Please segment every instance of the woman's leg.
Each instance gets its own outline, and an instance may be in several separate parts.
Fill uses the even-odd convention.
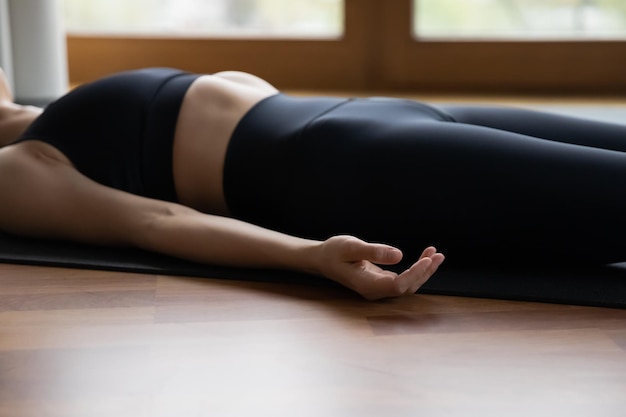
[[[458,122],[473,125],[488,127],[554,141],[626,152],[626,125],[596,121],[539,111],[519,108],[480,106],[438,106],[442,110]]]
[[[283,197],[287,210],[276,219],[282,229],[293,233],[316,237],[345,233],[398,245],[411,254],[432,243],[449,255],[448,260],[486,264],[508,262],[531,263],[606,263],[626,260],[626,153],[588,147],[592,143],[616,149],[620,138],[626,140],[626,130],[617,126],[585,122],[573,130],[547,114],[529,118],[510,113],[506,129],[527,132],[523,134],[497,129],[504,119],[483,120],[489,127],[435,120],[411,109],[380,105],[364,100],[345,104],[315,119],[298,139],[289,173],[291,192]],[[529,133],[540,134],[545,138],[532,137]]]

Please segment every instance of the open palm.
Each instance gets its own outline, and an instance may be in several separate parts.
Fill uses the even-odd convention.
[[[388,245],[368,243],[351,236],[336,236],[324,241],[321,271],[326,276],[355,291],[367,299],[372,300],[413,294],[433,275],[444,260],[444,256],[433,247],[429,247],[425,249],[418,260],[408,269],[399,274],[382,268],[378,265],[395,265],[402,259],[401,251]]]

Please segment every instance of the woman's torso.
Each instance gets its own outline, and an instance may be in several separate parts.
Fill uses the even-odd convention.
[[[223,72],[212,75],[202,76],[195,81],[186,93],[180,112],[174,140],[173,167],[175,186],[180,203],[205,212],[223,215],[230,214],[224,197],[223,182],[223,170],[226,153],[231,136],[242,117],[256,104],[266,98],[278,93],[278,90],[260,78],[249,74],[237,72]]]
[[[224,160],[231,136],[240,120],[256,103],[278,92],[274,87],[257,77],[241,72],[224,72],[211,75],[203,75],[196,78],[187,86],[179,108],[161,103],[160,107],[180,111],[171,118],[172,132],[169,136],[174,145],[167,146],[163,152],[162,123],[153,123],[152,132],[162,138],[155,140],[157,158],[170,158],[169,172],[157,173],[163,179],[169,177],[177,199],[180,203],[202,211],[224,215],[229,215],[222,185]],[[139,174],[125,171],[143,170],[154,173],[154,169],[147,170],[146,165],[161,166],[151,162],[150,148],[144,147],[143,156],[132,150],[141,145],[143,139],[137,138],[143,129],[143,122],[133,122],[142,117],[144,99],[120,92],[89,92],[89,86],[64,103],[74,103],[69,107],[61,102],[42,122],[38,121],[42,128],[38,129],[37,123],[27,130],[25,137],[32,140],[19,141],[12,146],[23,147],[29,152],[39,152],[71,165],[84,172],[94,165],[120,165],[111,171],[118,171],[122,176],[107,183],[108,177],[103,183],[110,186],[123,189],[129,184],[140,184]],[[140,78],[131,78],[137,74],[132,72],[132,76],[119,78],[126,83],[140,82]],[[59,138],[45,139],[47,124]],[[72,144],[64,147],[63,136],[68,137]],[[126,135],[128,139],[120,140],[116,137]],[[152,142],[152,135],[148,134],[146,140]],[[158,183],[152,185],[152,191],[159,187]],[[123,187],[116,187],[116,182],[122,183]],[[76,99],[81,93],[85,98]],[[153,122],[159,116],[152,115]],[[151,130],[149,122],[145,130]],[[110,109],[117,106],[117,112]],[[149,191],[143,195],[151,196]]]

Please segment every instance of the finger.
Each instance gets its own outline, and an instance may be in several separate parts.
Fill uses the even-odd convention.
[[[396,264],[401,261],[403,254],[399,249],[386,245],[369,243],[356,240],[350,243],[352,245],[348,255],[350,257],[349,261],[367,260],[375,264],[388,265]]]
[[[427,281],[430,276],[427,272],[433,262],[431,258],[425,257],[416,262],[408,269],[398,276],[399,284],[401,286],[403,294],[408,294],[413,293]]]
[[[420,259],[426,257],[431,257],[435,254],[437,253],[437,249],[435,247],[431,246],[429,247],[427,247],[422,253],[420,257]]]
[[[432,261],[433,261],[430,267],[428,268],[427,273],[431,275],[432,276],[437,270],[445,260],[445,256],[441,253],[437,253],[431,257]]]
[[[445,259],[445,255],[441,253],[437,253],[430,257],[434,260],[432,261],[437,264],[437,266],[441,265],[444,261]]]
[[[445,258],[443,254],[437,253],[431,257],[431,263],[419,277],[419,278],[414,281],[413,282],[410,289],[406,292],[412,294],[418,291],[418,289],[426,283],[435,273],[444,260]]]

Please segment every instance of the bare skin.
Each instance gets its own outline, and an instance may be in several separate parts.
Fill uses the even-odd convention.
[[[12,92],[9,86],[9,83],[6,75],[4,71],[0,68],[0,100],[11,102],[14,100]]]
[[[174,152],[174,175],[177,193],[182,204],[207,212],[222,215],[229,215],[222,188],[224,163],[226,151],[230,138],[241,118],[258,102],[270,96],[277,94],[278,90],[260,78],[245,73],[230,71],[215,74],[211,76],[203,76],[196,80],[187,93],[180,112],[175,139]]]
[[[14,98],[4,71],[0,68],[0,147],[9,143],[15,138],[18,137],[33,120],[41,114],[42,109],[35,107],[18,105],[13,102]]]
[[[402,258],[402,253],[392,246],[365,242],[351,236],[336,236],[324,241],[307,240],[279,233],[230,218],[222,187],[222,174],[226,149],[233,131],[243,115],[258,102],[276,93],[276,89],[266,82],[252,75],[236,72],[225,72],[199,78],[187,92],[181,110],[175,135],[174,156],[174,178],[180,204],[144,198],[100,185],[80,174],[58,149],[39,141],[29,141],[10,145],[40,113],[40,109],[16,105],[4,77],[0,72],[0,146],[8,144],[0,149],[0,230],[27,236],[67,239],[82,242],[113,245],[133,246],[190,260],[236,267],[279,268],[318,274],[340,283],[370,300],[412,294],[435,272],[445,258],[433,248],[426,248],[412,267],[398,275],[379,266],[397,264]]]

